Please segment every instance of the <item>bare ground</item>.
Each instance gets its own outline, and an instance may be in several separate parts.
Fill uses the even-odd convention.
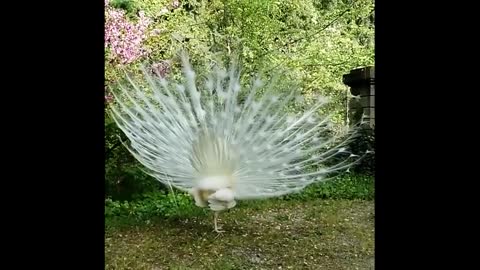
[[[259,203],[240,203],[233,209],[220,215],[222,225],[225,233],[219,235],[213,231],[213,215],[209,215],[173,220],[159,220],[146,224],[107,230],[105,242],[106,269],[330,269],[334,270],[353,269],[374,269],[374,202],[355,200],[323,200],[319,199],[305,202],[272,200]]]

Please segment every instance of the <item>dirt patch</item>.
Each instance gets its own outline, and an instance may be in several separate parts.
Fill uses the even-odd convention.
[[[219,236],[213,230],[212,220],[209,216],[173,221],[161,221],[145,225],[122,229],[111,229],[106,234],[105,254],[106,258],[106,269],[333,269],[337,270],[348,269],[374,269],[374,201],[328,200],[315,200],[307,202],[281,201],[266,201],[254,206],[239,204],[234,210],[221,214],[221,223],[226,232]]]

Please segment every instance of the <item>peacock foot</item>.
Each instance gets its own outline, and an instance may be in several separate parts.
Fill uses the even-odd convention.
[[[220,234],[220,233],[224,233],[226,231],[222,230],[218,229],[220,228],[215,228],[214,231]]]
[[[215,212],[214,215],[214,231],[218,233],[222,233],[225,231],[221,230],[219,229],[221,229],[220,225],[219,227],[217,223],[218,217],[218,212]]]

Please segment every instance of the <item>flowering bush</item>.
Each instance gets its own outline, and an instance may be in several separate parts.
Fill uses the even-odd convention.
[[[147,52],[144,48],[142,42],[147,38],[147,34],[146,34],[148,27],[152,22],[151,18],[146,17],[143,11],[139,11],[139,19],[137,23],[130,22],[127,18],[124,10],[114,8],[109,5],[109,1],[105,0],[105,8],[106,12],[105,25],[105,48],[109,49],[111,54],[112,60],[118,60],[120,64],[128,64],[134,61],[140,57],[146,55]]]

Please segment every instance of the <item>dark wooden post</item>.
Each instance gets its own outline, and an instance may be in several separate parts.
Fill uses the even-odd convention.
[[[343,75],[343,83],[350,87],[351,94],[360,98],[358,99],[352,98],[349,103],[349,118],[352,125],[357,123],[361,120],[362,114],[364,117],[364,121],[368,122],[370,127],[374,130],[375,124],[375,66],[370,66],[352,70],[347,74]]]

